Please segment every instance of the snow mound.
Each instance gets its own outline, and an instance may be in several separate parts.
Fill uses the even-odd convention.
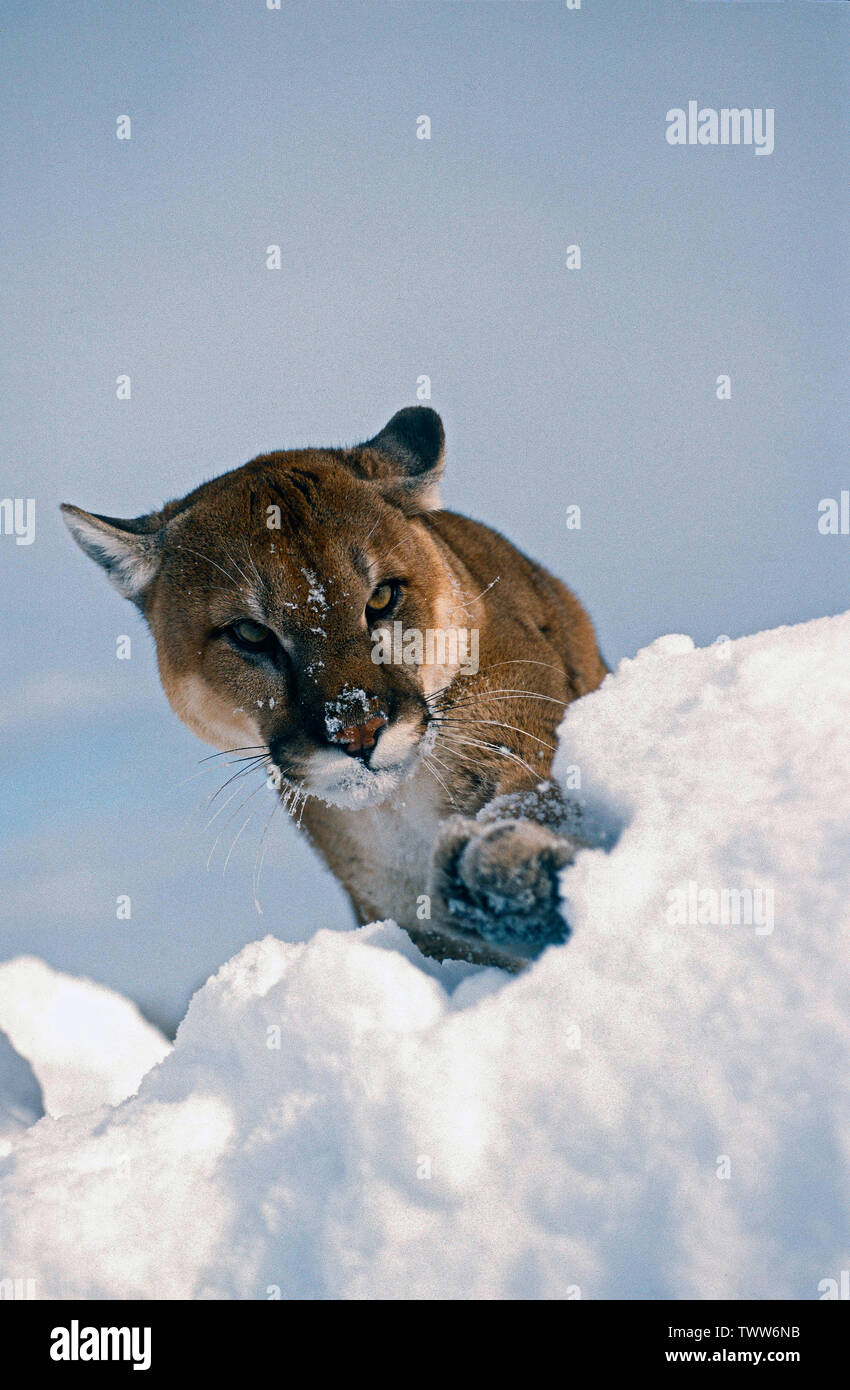
[[[44,1092],[44,1109],[54,1117],[91,1110],[105,1104],[115,1105],[136,1092],[143,1075],[166,1056],[170,1046],[158,1031],[144,1020],[135,1005],[112,990],[88,980],[70,978],[35,957],[19,957],[0,965],[0,1025],[19,1054],[29,1062]]]
[[[846,922],[850,892],[850,615],[696,651],[687,637],[662,638],[566,713],[557,768],[602,848],[584,850],[562,877],[572,937],[519,976],[425,961],[392,923],[289,945],[269,937],[244,949],[195,995],[171,1053],[118,1108],[40,1121],[0,1164],[0,1244],[6,1277],[36,1277],[40,1296],[203,1298],[818,1298],[820,1283],[850,1265],[847,1174],[850,1157],[850,995]]]
[[[12,1137],[32,1124],[44,1114],[41,1090],[37,1079],[30,1066],[13,1047],[6,1036],[0,1032],[0,1158],[10,1153]]]

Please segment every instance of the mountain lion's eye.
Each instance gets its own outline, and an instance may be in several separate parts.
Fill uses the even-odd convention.
[[[268,628],[251,620],[240,620],[233,624],[230,630],[239,645],[248,651],[258,651],[268,646],[270,642],[274,640],[274,636]]]
[[[367,618],[372,619],[386,615],[394,608],[398,600],[401,585],[396,581],[389,581],[381,584],[374,591],[367,605]]]

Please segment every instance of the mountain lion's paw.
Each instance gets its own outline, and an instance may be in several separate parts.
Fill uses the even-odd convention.
[[[519,947],[537,948],[566,938],[570,932],[559,906],[558,871],[571,862],[579,845],[533,822],[517,819],[486,824],[455,816],[445,823],[436,844],[432,864],[432,890],[447,925],[461,931],[473,932],[490,942]]]

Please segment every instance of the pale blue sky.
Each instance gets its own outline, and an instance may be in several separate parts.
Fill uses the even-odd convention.
[[[612,663],[667,631],[686,631],[701,643],[847,608],[850,538],[818,535],[817,501],[850,486],[847,452],[848,5],[827,4],[602,3],[406,3],[225,3],[11,2],[0,24],[5,342],[2,495],[37,498],[36,543],[23,547],[0,535],[5,917],[0,956],[26,949],[95,975],[174,1016],[190,988],[243,942],[265,931],[305,935],[315,924],[347,925],[337,890],[292,836],[276,836],[264,869],[263,918],[252,908],[250,879],[261,816],[222,875],[203,868],[215,831],[195,809],[211,779],[190,780],[206,750],[177,725],[160,691],[142,624],[68,539],[55,508],[62,499],[111,514],[137,514],[268,448],[353,441],[374,433],[428,375],[449,436],[445,502],[496,526],[562,576],[586,600]],[[665,112],[694,98],[702,105],[775,108],[775,152],[667,145]],[[114,898],[132,893],[133,922],[115,921]],[[134,636],[133,660],[115,661],[115,637]],[[132,401],[115,400],[115,376],[132,375]],[[282,245],[282,271],[265,269],[267,244]],[[132,141],[115,139],[116,116],[131,115]],[[716,400],[715,378],[732,375],[732,400]],[[565,509],[582,506],[582,531],[566,531]],[[582,270],[565,269],[568,244],[581,244]],[[419,115],[431,116],[432,140],[415,139]]]

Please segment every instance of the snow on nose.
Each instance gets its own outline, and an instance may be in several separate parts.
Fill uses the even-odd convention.
[[[377,733],[389,723],[386,718],[380,715],[375,715],[361,724],[350,726],[330,735],[332,741],[343,746],[344,751],[355,757],[373,748],[375,744]]]

